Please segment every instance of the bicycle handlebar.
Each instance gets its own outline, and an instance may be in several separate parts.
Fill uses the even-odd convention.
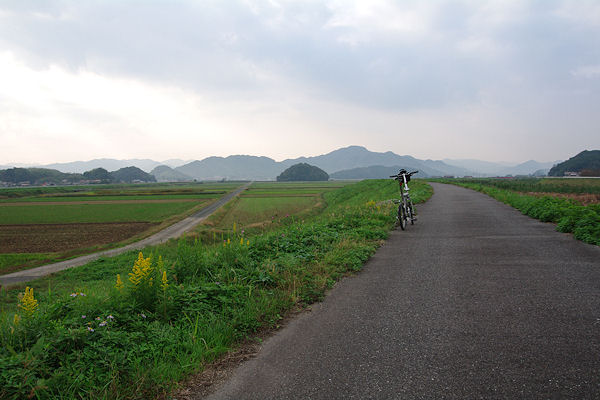
[[[420,171],[416,170],[411,172],[402,174],[399,173],[395,175],[390,176],[390,178],[400,178],[400,176],[404,175],[411,176],[419,172]]]

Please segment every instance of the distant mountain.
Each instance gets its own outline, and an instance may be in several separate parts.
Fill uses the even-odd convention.
[[[403,166],[371,166],[369,167],[362,167],[339,171],[330,175],[330,179],[387,179],[392,175],[397,174],[399,170],[403,168],[412,171],[409,167]],[[416,177],[425,178],[430,176],[420,171],[419,173],[414,175]]]
[[[550,169],[548,175],[553,176],[564,176],[566,171],[581,173],[584,171],[589,171],[593,173],[593,171],[600,171],[600,150],[592,150],[590,151],[586,150],[563,162],[556,165]]]
[[[77,174],[63,173],[57,170],[42,168],[12,168],[8,169],[0,170],[0,181],[14,185],[21,184],[33,185],[50,184],[56,184],[73,183],[78,182],[84,179],[83,175]]]
[[[514,176],[521,175],[533,175],[537,173],[539,176],[543,171],[545,176],[550,169],[556,162],[549,162],[543,163],[531,160],[512,167],[506,168],[500,171],[499,171],[498,175],[510,175]]]
[[[226,157],[212,157],[206,158],[200,161],[194,161],[174,169],[197,180],[219,180],[223,179],[232,180],[273,180],[287,167],[270,158],[245,155],[235,155]]]
[[[329,181],[329,175],[324,171],[318,167],[310,165],[306,163],[299,163],[291,166],[285,170],[279,175],[277,176],[276,180],[281,182],[302,181]]]
[[[45,165],[42,167],[46,168],[55,169],[63,172],[78,173],[82,173],[97,168],[103,168],[109,171],[113,171],[130,166],[134,166],[141,169],[147,173],[157,166],[161,165],[161,163],[148,159],[132,159],[128,160],[106,159],[95,159],[88,161],[79,161],[64,163],[60,163]]]
[[[225,157],[210,157],[200,161],[195,161],[174,169],[198,180],[218,180],[222,179],[237,180],[272,180],[287,168],[295,164],[304,163],[316,166],[330,174],[340,171],[356,168],[376,166],[386,166],[390,167],[401,165],[410,170],[418,170],[428,176],[442,176],[451,175],[460,176],[469,175],[469,171],[463,168],[448,165],[441,161],[425,160],[419,160],[409,156],[401,156],[391,152],[379,153],[370,151],[363,147],[357,146],[349,146],[320,156],[289,159],[279,162],[267,157],[240,155]]]
[[[161,165],[154,168],[150,173],[150,174],[154,176],[158,182],[181,182],[194,180],[191,177],[179,171],[177,171],[170,167],[165,165]]]
[[[349,147],[338,149],[327,154],[314,157],[303,157],[295,159],[284,160],[282,163],[286,165],[291,165],[300,162],[305,162],[319,167],[331,174],[335,172],[362,167],[381,166],[396,166],[400,165],[404,166],[408,169],[421,171],[425,174],[432,176],[457,175],[458,176],[468,175],[469,171],[463,168],[449,165],[441,161],[425,160],[419,160],[411,156],[401,156],[390,151],[383,153],[370,151],[364,147],[360,146],[349,146]]]
[[[115,180],[113,176],[106,169],[102,168],[96,168],[89,171],[83,172],[83,177],[91,182],[98,183],[110,183]]]
[[[156,182],[155,177],[147,173],[136,167],[129,166],[109,173],[105,168],[95,168],[82,174],[78,173],[65,173],[54,169],[42,168],[13,168],[0,170],[0,182],[8,183],[9,185],[44,185],[53,184],[57,185],[72,184],[107,183],[120,182],[131,183],[136,181],[147,182]]]
[[[499,171],[514,166],[511,163],[499,162],[498,163],[472,159],[445,159],[442,161],[449,165],[460,167],[473,172],[472,175],[476,176],[499,175]]]
[[[472,172],[468,175],[477,176],[505,176],[510,175],[514,176],[521,175],[545,175],[548,171],[556,162],[539,162],[532,160],[516,165],[504,162],[500,162],[496,163],[478,160],[466,159],[462,160],[444,159],[443,161],[448,164],[464,168]]]
[[[156,177],[160,180],[185,180],[189,179],[206,180],[273,180],[287,168],[297,163],[305,163],[319,167],[333,177],[338,172],[370,167],[393,167],[402,166],[408,170],[419,170],[425,176],[493,176],[542,174],[554,164],[531,161],[517,165],[511,165],[507,163],[494,163],[477,160],[420,160],[408,155],[399,155],[392,152],[373,152],[361,146],[349,146],[318,156],[289,159],[279,162],[267,157],[243,155],[235,155],[227,157],[212,157],[189,162],[179,159],[173,159],[162,162],[146,159],[117,160],[108,158],[46,165],[42,167],[58,170],[62,172],[81,173],[97,168],[103,168],[109,171],[114,171],[125,167],[134,166],[146,172],[152,171],[161,165],[169,167],[176,173],[180,173],[186,176],[176,175],[162,168],[157,174],[166,173],[164,177]],[[367,174],[375,173],[374,169],[370,171],[355,171],[352,173]]]
[[[144,182],[156,182],[156,178],[154,176],[147,173],[143,171],[139,168],[132,166],[121,168],[119,170],[111,172],[110,174],[116,182],[133,183],[137,181]]]
[[[170,159],[163,161],[159,164],[164,165],[165,165],[169,167],[174,168],[184,165],[193,161],[195,160]]]

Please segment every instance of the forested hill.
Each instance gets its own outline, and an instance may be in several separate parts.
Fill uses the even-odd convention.
[[[585,150],[573,157],[552,167],[547,175],[552,176],[564,176],[566,172],[576,172],[583,176],[600,176],[600,150],[590,150],[592,151]]]
[[[103,183],[116,183],[123,182],[127,183],[136,182],[156,182],[155,177],[147,173],[136,167],[125,167],[113,172],[109,172],[102,168],[97,168],[82,174],[76,173],[64,173],[54,169],[40,168],[13,168],[0,170],[0,185],[4,186],[25,185],[53,185],[76,184]]]

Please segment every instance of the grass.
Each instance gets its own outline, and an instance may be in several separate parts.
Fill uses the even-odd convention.
[[[231,228],[235,222],[241,230],[248,225],[272,220],[276,218],[280,218],[301,212],[317,204],[320,199],[312,195],[311,197],[276,197],[262,198],[242,197],[237,200],[219,222],[218,226],[222,228]]]
[[[194,207],[198,206],[198,202],[171,202],[167,203],[146,203],[82,204],[55,205],[15,206],[0,206],[0,224],[6,225],[13,224],[54,224],[77,223],[112,222],[160,222],[171,216],[184,213]]]
[[[15,399],[31,396],[38,398],[147,399],[167,394],[184,378],[259,331],[275,327],[284,314],[294,308],[319,300],[337,279],[360,268],[387,236],[395,221],[395,211],[390,199],[398,196],[395,181],[364,181],[323,193],[324,206],[319,214],[306,219],[288,218],[272,229],[253,236],[231,231],[225,242],[214,245],[185,239],[145,249],[143,258],[132,252],[111,258],[107,258],[30,283],[39,306],[18,298],[24,286],[1,290],[0,295],[0,398]],[[411,186],[415,201],[424,201],[432,192],[424,182],[414,181]],[[123,288],[117,288],[117,273],[122,278]]]
[[[5,253],[0,255],[0,274],[8,273],[8,271],[12,271],[11,267],[17,265],[21,265],[29,263],[33,261],[46,261],[55,255],[52,253]]]

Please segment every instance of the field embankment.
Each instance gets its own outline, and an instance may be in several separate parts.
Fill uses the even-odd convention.
[[[600,179],[585,178],[577,179],[554,178],[538,179],[457,179],[435,180],[440,182],[453,184],[479,191],[516,208],[524,214],[542,221],[556,223],[558,232],[573,233],[575,238],[591,244],[600,245],[600,202],[594,200],[600,195]]]
[[[265,204],[259,206],[243,199],[217,219],[213,228],[223,234],[223,240],[214,232],[195,239],[184,239],[145,249],[139,255],[131,252],[112,258],[105,258],[31,283],[29,288],[4,289],[0,294],[0,398],[64,398],[149,399],[169,392],[176,383],[263,329],[273,329],[288,310],[320,299],[336,280],[348,273],[357,271],[388,235],[395,222],[393,204],[384,201],[398,197],[396,182],[391,181],[365,181],[332,190],[324,188],[312,206],[303,205],[297,214],[268,215],[282,204],[265,194],[286,190],[274,186],[263,190]],[[414,180],[410,185],[415,202],[425,201],[433,193],[428,184]],[[241,227],[264,221],[265,217],[277,221],[251,233]],[[230,218],[235,222],[227,229],[218,223],[229,224]],[[247,222],[237,222],[236,212]],[[255,199],[251,190],[247,199]]]

